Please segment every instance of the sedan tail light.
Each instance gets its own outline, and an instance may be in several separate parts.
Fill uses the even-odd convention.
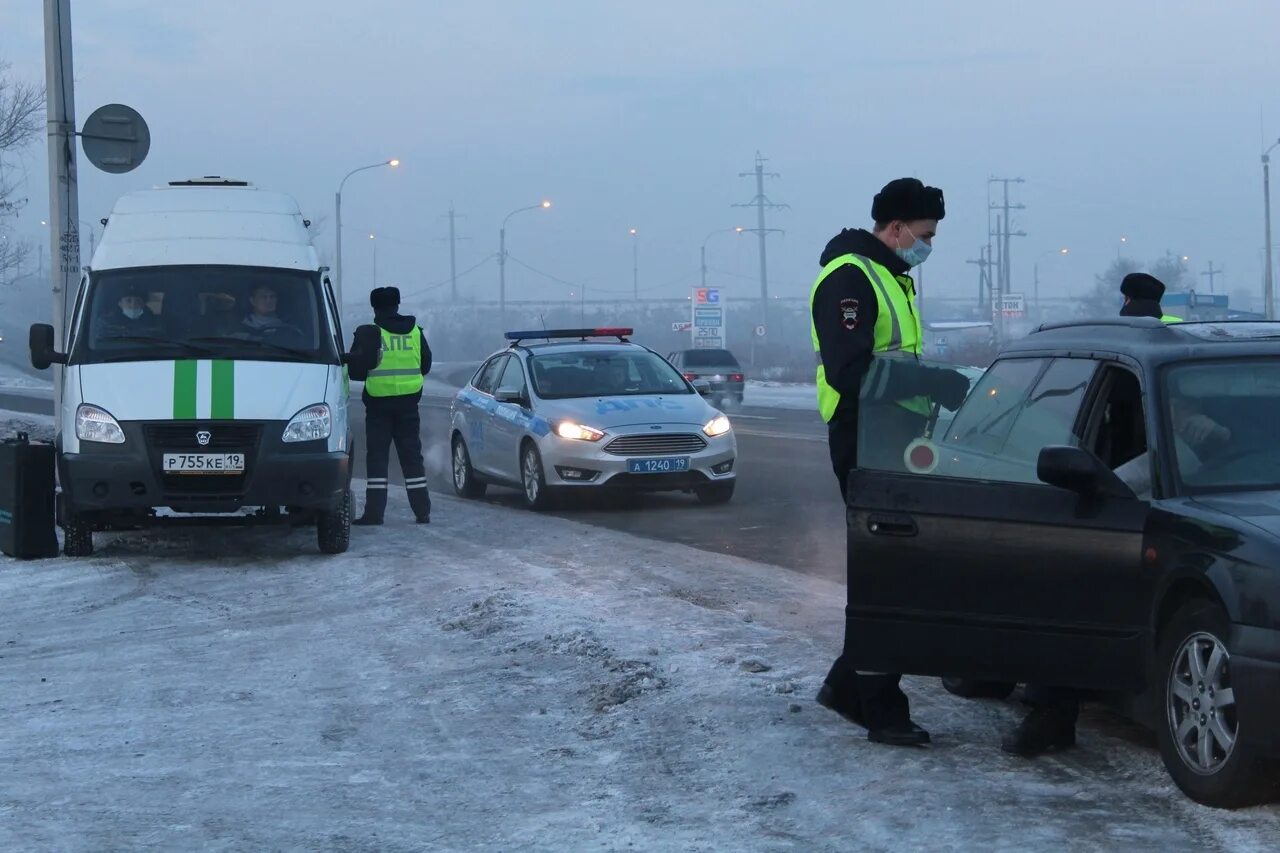
[[[692,381],[698,378],[696,373],[686,372],[682,374],[685,379],[689,381]]]
[[[729,380],[733,382],[740,382],[744,380],[743,374],[739,373],[734,373],[729,375]]]

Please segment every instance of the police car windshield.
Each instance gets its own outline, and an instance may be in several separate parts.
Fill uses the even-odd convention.
[[[233,266],[175,266],[111,270],[92,273],[86,303],[79,310],[78,329],[71,358],[76,363],[165,359],[192,357],[334,363],[338,353],[323,305],[318,275],[302,271]]]
[[[530,359],[532,386],[541,399],[561,399],[662,394],[666,395],[694,393],[681,375],[660,357],[644,349],[610,349],[602,347],[596,349],[561,351],[533,355]]]
[[[1193,493],[1226,492],[1280,488],[1280,445],[1276,443],[1274,427],[1280,420],[1280,359],[1224,360],[1182,364],[1168,370],[1165,376],[1165,403],[1163,415],[1173,442],[1176,471],[1185,491]]]

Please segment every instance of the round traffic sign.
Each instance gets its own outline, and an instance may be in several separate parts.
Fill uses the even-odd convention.
[[[754,332],[755,336],[760,337],[764,337],[766,334],[766,327],[763,325],[755,325]]]
[[[100,170],[111,173],[123,173],[131,171],[141,164],[149,151],[150,143],[149,129],[143,118],[136,110],[122,104],[109,104],[95,110],[88,118],[79,134],[86,157]]]

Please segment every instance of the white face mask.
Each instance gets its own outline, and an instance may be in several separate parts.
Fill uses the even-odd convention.
[[[917,267],[926,260],[932,251],[932,247],[922,239],[916,237],[910,230],[903,225],[903,229],[913,238],[914,242],[910,247],[895,249],[896,254],[910,267]]]
[[[140,307],[136,308],[126,308],[122,309],[125,316],[132,320],[140,318],[142,316],[144,309]]]

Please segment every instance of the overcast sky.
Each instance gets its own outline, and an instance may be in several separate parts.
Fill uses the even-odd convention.
[[[344,253],[349,301],[368,287],[376,241],[378,279],[410,291],[449,277],[446,212],[452,201],[459,213],[458,267],[463,271],[496,252],[500,222],[507,212],[549,197],[554,207],[513,217],[508,232],[508,296],[567,296],[571,288],[535,275],[516,261],[569,281],[630,293],[633,227],[645,295],[682,296],[698,281],[699,245],[714,229],[754,224],[754,212],[730,207],[754,197],[754,182],[739,177],[760,150],[780,177],[766,184],[770,198],[791,208],[770,213],[769,264],[771,295],[807,296],[822,245],[840,228],[867,225],[871,197],[888,179],[910,174],[945,190],[948,212],[925,270],[925,289],[960,297],[976,293],[978,247],[986,242],[988,176],[1024,177],[1012,196],[1027,207],[1015,219],[1014,289],[1029,289],[1033,261],[1040,256],[1042,293],[1086,288],[1128,237],[1125,253],[1147,262],[1167,250],[1188,255],[1196,272],[1211,261],[1227,270],[1224,288],[1261,292],[1263,228],[1260,152],[1280,134],[1280,2],[1166,0],[1058,3],[965,0],[781,2],[543,0],[539,2],[280,0],[72,0],[77,119],[108,102],[129,103],[147,118],[154,142],[146,163],[129,175],[105,175],[80,158],[81,218],[97,223],[120,193],[191,175],[228,174],[295,195],[310,218],[324,221],[318,242],[331,254],[334,190],[349,169],[395,156],[404,166],[354,176],[344,190]],[[0,0],[0,54],[20,77],[43,78],[43,18],[36,0]],[[724,234],[708,245],[712,281],[746,297],[759,294],[755,236]],[[9,165],[26,170],[31,203],[14,228],[35,239],[48,204],[43,142]],[[491,260],[460,280],[462,294],[496,299],[498,267]]]

